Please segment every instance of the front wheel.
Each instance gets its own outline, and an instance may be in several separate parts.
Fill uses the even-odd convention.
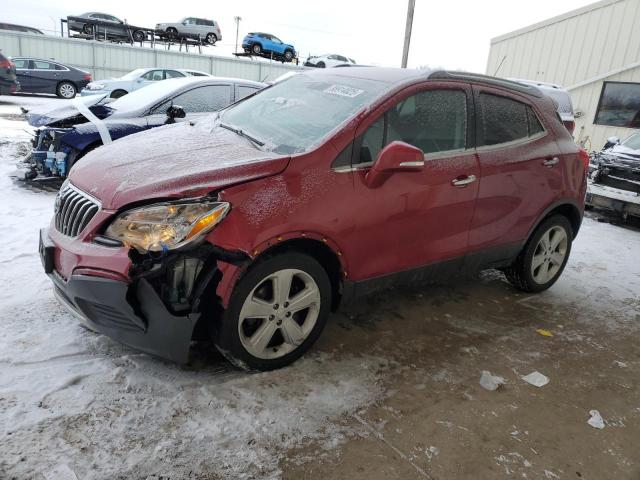
[[[231,297],[228,308],[213,329],[213,339],[219,351],[233,364],[242,368],[265,371],[280,368],[293,362],[306,352],[319,336],[328,318],[331,304],[331,285],[326,271],[314,258],[298,253],[286,253],[267,258],[255,264],[237,283]]]
[[[58,85],[56,93],[58,97],[66,99],[71,99],[76,96],[77,90],[74,84],[70,82],[62,82]]]
[[[286,50],[284,54],[285,59],[287,62],[291,62],[294,56],[292,51],[290,50]]]
[[[572,245],[573,229],[568,219],[562,215],[553,215],[542,222],[533,233],[513,265],[505,270],[505,274],[512,285],[522,291],[533,293],[544,291],[553,285],[558,279],[563,271],[568,260]]]

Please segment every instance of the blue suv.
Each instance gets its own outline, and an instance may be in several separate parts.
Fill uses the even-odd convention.
[[[265,33],[248,33],[243,40],[242,45],[245,52],[255,55],[263,56],[268,58],[272,56],[282,61],[291,62],[296,56],[296,52],[294,46],[284,43],[279,39],[273,35]]]

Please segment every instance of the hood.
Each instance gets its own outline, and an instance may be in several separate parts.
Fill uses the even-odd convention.
[[[66,127],[86,122],[88,121],[70,101],[67,105],[50,110],[42,111],[32,110],[27,113],[27,120],[30,125],[36,127],[44,126],[59,127]],[[84,102],[93,114],[102,119],[106,118],[113,113],[113,110],[106,105],[95,105],[99,102],[104,99],[104,95],[96,95],[93,97],[87,97]]]
[[[195,125],[185,122],[156,128],[152,130],[132,135],[92,151],[79,162],[70,173],[69,179],[72,184],[99,199],[105,209],[118,209],[130,203],[155,199],[182,198],[189,196],[197,196],[235,184],[280,173],[286,168],[290,158],[258,150],[247,140],[230,131],[214,126],[213,116]]]

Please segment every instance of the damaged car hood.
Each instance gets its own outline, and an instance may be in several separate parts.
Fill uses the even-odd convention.
[[[65,106],[43,111],[32,110],[27,113],[26,117],[29,124],[35,127],[45,126],[56,127],[67,127],[78,124],[88,122],[87,118],[83,116],[73,104],[69,101]],[[113,110],[105,104],[97,104],[104,99],[104,96],[94,96],[97,98],[88,98],[82,101],[96,117],[102,119],[106,118],[112,114]]]
[[[624,145],[615,145],[615,146],[603,152],[604,153],[609,156],[615,156],[617,160],[626,161],[623,163],[627,163],[630,161],[636,166],[640,166],[640,151],[627,147]]]
[[[259,150],[248,141],[234,133],[213,125],[213,121],[205,121],[195,125],[189,122],[183,122],[132,135],[90,152],[74,167],[69,177],[72,184],[100,200],[104,209],[118,209],[128,204],[143,200],[177,198],[202,195],[217,189],[282,172],[288,164],[289,157]]]

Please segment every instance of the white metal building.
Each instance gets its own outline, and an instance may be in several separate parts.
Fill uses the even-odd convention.
[[[575,135],[576,142],[584,144],[588,149],[601,149],[607,137],[617,136],[622,139],[640,130],[640,0],[603,0],[587,6],[513,32],[492,39],[486,74],[503,77],[528,79],[555,83],[567,88],[571,93],[574,109],[577,113]]]

